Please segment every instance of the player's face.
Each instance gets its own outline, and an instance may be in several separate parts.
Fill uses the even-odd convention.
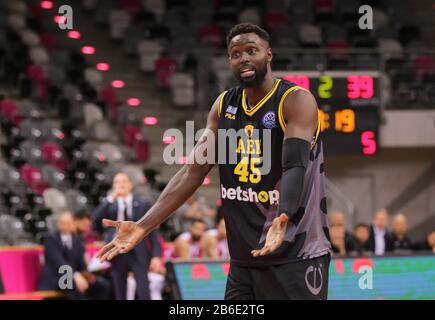
[[[228,51],[231,70],[242,87],[248,88],[255,87],[261,84],[267,73],[269,64],[272,58],[272,52],[267,42],[262,39],[255,33],[248,33],[235,36],[231,41],[228,47]]]

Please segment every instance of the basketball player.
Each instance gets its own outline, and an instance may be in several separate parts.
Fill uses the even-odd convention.
[[[105,226],[117,227],[117,237],[98,252],[102,260],[109,260],[118,254],[128,252],[146,235],[156,228],[190,197],[202,183],[213,164],[200,164],[192,158],[210,147],[210,135],[217,135],[217,129],[232,129],[245,131],[246,135],[235,144],[227,146],[229,151],[236,149],[238,163],[219,164],[221,184],[221,195],[231,260],[225,295],[225,299],[327,299],[328,271],[331,248],[326,216],[326,201],[324,187],[324,170],[322,145],[319,139],[320,128],[316,101],[310,93],[294,84],[274,77],[271,70],[272,53],[267,32],[254,24],[242,23],[232,28],[227,37],[227,45],[230,67],[240,85],[222,93],[214,103],[208,116],[207,129],[195,147],[188,163],[172,178],[156,203],[138,222],[105,221]],[[271,150],[264,150],[261,139],[254,140],[252,134],[254,129],[260,131],[271,130]],[[269,172],[261,172],[258,168],[264,157],[270,157],[271,165]]]

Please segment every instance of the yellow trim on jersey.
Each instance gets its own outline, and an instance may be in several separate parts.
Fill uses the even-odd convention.
[[[286,127],[285,119],[283,115],[282,109],[284,101],[287,95],[294,91],[298,89],[302,89],[307,91],[307,90],[301,87],[297,86],[293,86],[285,91],[285,92],[281,98],[278,109],[278,117],[280,125],[283,131],[285,131]]]
[[[317,112],[318,110],[318,124],[314,140],[312,143],[312,144],[311,148],[315,148],[313,147],[315,146],[319,135],[321,131],[321,124],[320,115],[320,111],[318,108]]]
[[[242,94],[242,106],[244,110],[245,113],[249,116],[251,116],[266,103],[269,98],[274,94],[281,80],[277,79],[273,87],[272,88],[264,98],[260,101],[250,110],[249,109],[246,103],[246,93],[245,89],[243,89]]]
[[[219,118],[221,113],[222,107],[222,105],[224,97],[227,92],[228,91],[225,91],[221,93],[219,99],[220,99],[219,101],[218,114]]]
[[[298,86],[294,86],[294,87],[288,89],[283,95],[280,101],[278,109],[278,117],[280,125],[284,132],[286,128],[286,124],[285,119],[283,115],[282,109],[284,101],[287,95],[296,90],[297,89],[301,89],[305,91],[309,92],[308,90],[302,87]],[[321,130],[321,124],[319,112],[319,108],[318,111],[318,123],[315,136],[313,141],[311,144],[311,150],[315,145],[316,143]]]

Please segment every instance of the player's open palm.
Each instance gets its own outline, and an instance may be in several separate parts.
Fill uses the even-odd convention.
[[[97,254],[97,258],[99,258],[101,262],[112,259],[116,256],[120,254],[129,252],[132,249],[147,235],[144,229],[138,226],[135,222],[129,221],[115,221],[107,219],[103,219],[103,225],[107,227],[114,227],[117,229],[117,233],[112,241],[104,246]]]
[[[273,220],[272,224],[267,233],[266,238],[265,244],[263,248],[258,250],[252,250],[251,253],[254,257],[260,256],[264,256],[273,252],[281,245],[284,239],[287,227],[288,217],[286,214],[282,213],[281,215]]]

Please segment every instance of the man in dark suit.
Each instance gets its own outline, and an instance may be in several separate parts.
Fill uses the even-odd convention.
[[[368,242],[368,246],[372,252],[376,255],[383,255],[387,252],[393,251],[394,247],[393,240],[391,234],[387,228],[388,228],[389,219],[387,211],[385,209],[381,209],[375,213],[372,225],[370,227],[370,233]]]
[[[128,272],[133,272],[136,282],[136,289],[138,298],[142,300],[150,300],[148,270],[156,270],[160,269],[161,263],[161,248],[158,237],[158,231],[154,231],[146,238],[142,241],[129,253],[116,257],[112,262],[112,275],[115,291],[116,300],[126,300]],[[100,224],[103,219],[107,219],[125,221],[137,221],[149,210],[150,204],[143,199],[132,195],[133,185],[127,174],[123,173],[117,173],[113,180],[112,191],[108,197],[96,208],[93,214],[93,218],[96,223]],[[116,233],[116,229],[109,229],[104,236],[105,242],[110,242]]]
[[[75,234],[76,226],[72,213],[66,212],[60,215],[57,221],[57,225],[58,231],[48,235],[44,239],[44,255],[45,261],[39,282],[38,288],[43,291],[62,290],[66,290],[70,298],[75,299],[108,299],[110,294],[110,283],[106,280],[96,276],[86,271],[87,269],[86,263],[84,258],[85,254],[85,248],[81,239]],[[68,288],[66,289],[60,286],[68,281],[59,281],[66,273],[59,268],[62,266],[68,266],[72,269],[73,285],[72,289]]]

